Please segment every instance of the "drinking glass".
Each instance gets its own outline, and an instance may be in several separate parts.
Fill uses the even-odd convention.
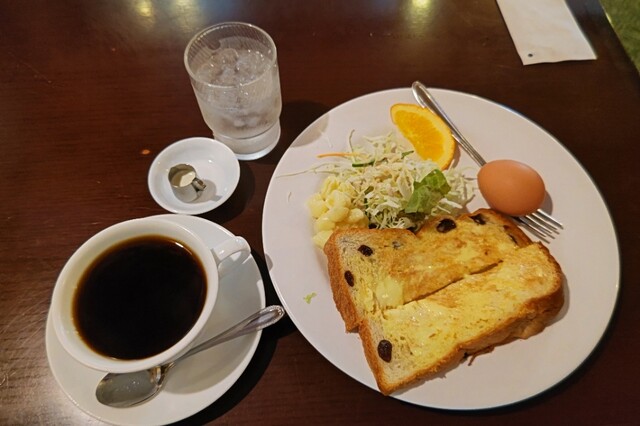
[[[262,157],[270,152],[276,145],[280,136],[280,126],[279,119],[282,107],[276,47],[271,37],[263,30],[253,25],[239,22],[225,22],[204,29],[192,38],[185,50],[184,59],[197,100],[205,122],[212,131],[215,139],[227,145],[240,160],[250,160]]]

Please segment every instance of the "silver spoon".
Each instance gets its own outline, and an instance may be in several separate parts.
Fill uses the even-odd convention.
[[[146,401],[154,397],[164,386],[168,373],[176,363],[188,357],[222,343],[249,333],[260,330],[276,323],[285,315],[285,311],[281,306],[275,305],[264,308],[218,335],[196,346],[177,359],[172,362],[143,371],[122,374],[110,373],[105,376],[97,386],[95,394],[98,401],[105,405],[121,408],[130,407]]]

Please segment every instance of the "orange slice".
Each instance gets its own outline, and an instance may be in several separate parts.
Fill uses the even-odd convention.
[[[394,104],[391,108],[391,117],[393,122],[397,127],[405,138],[411,143],[420,157],[424,159],[429,159],[435,162],[440,169],[446,169],[451,163],[454,156],[456,144],[446,123],[439,117],[428,109],[414,104]]]

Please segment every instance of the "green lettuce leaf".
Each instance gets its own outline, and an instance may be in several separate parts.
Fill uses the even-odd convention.
[[[405,209],[405,213],[424,213],[428,214],[451,189],[443,173],[440,170],[436,169],[432,171],[419,182],[415,182],[412,194]]]

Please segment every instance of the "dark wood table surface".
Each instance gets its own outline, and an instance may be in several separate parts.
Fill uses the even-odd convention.
[[[640,203],[638,199],[640,184],[640,79],[596,0],[569,0],[570,7],[597,54],[598,60],[522,66],[495,0],[333,1],[306,0],[152,1],[0,1],[0,424],[100,424],[71,403],[54,379],[46,357],[45,326],[52,290],[59,271],[76,248],[100,229],[128,219],[166,213],[153,201],[145,181],[153,157],[175,140],[211,134],[202,119],[183,64],[183,50],[193,33],[213,23],[234,20],[251,22],[270,32],[278,47],[283,100],[281,141],[275,151],[262,159],[242,163],[238,189],[225,205],[202,216],[249,240],[264,278],[269,303],[278,303],[265,263],[261,231],[262,209],[270,177],[283,153],[301,131],[326,111],[357,96],[381,90],[408,86],[417,78],[432,86],[472,93],[512,107],[549,131],[571,151],[591,176],[606,201],[618,233],[621,256],[621,282],[617,308],[606,333],[596,350],[574,373],[553,388],[525,402],[492,410],[467,412],[445,411],[411,405],[371,390],[338,370],[311,346],[288,319],[264,333],[255,356],[237,383],[219,400],[184,422],[191,424],[503,424],[637,424],[640,420],[640,308]]]

